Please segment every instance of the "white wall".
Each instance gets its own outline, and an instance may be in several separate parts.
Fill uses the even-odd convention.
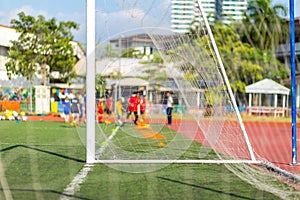
[[[2,46],[9,47],[10,45],[10,40],[17,40],[18,38],[18,33],[14,30],[16,29],[11,28],[6,26],[0,25],[0,46]]]

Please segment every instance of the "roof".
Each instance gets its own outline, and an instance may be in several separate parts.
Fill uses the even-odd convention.
[[[120,80],[113,80],[108,82],[108,85],[111,85],[116,84],[122,86],[146,86],[150,84],[146,81],[142,79],[138,78],[124,78],[119,81]]]
[[[269,79],[266,79],[259,81],[253,84],[246,86],[246,93],[255,93],[272,94],[281,94],[288,95],[290,91],[290,89],[285,87],[274,81]]]
[[[117,72],[121,72],[121,73],[123,76],[128,74],[132,72],[132,71],[137,72],[136,68],[142,68],[144,65],[139,62],[143,61],[141,59],[131,58],[120,58],[122,59],[116,58],[103,58],[105,59],[97,60],[96,63],[96,73],[99,74],[106,76],[112,73]]]

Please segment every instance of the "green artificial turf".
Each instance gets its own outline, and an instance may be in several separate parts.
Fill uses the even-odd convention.
[[[85,128],[76,129],[61,122],[46,122],[42,121],[32,122],[21,122],[19,125],[12,121],[0,121],[0,158],[2,171],[1,182],[0,199],[5,199],[7,194],[11,194],[13,199],[59,199],[67,185],[71,182],[75,175],[81,170],[85,163],[85,147],[82,138]],[[244,182],[228,170],[224,165],[210,164],[172,164],[166,165],[155,171],[142,173],[128,173],[124,171],[115,170],[113,165],[96,164],[88,175],[85,181],[71,199],[79,199],[155,199],[279,199],[275,195],[259,190],[255,187]],[[170,134],[167,138],[171,139],[177,134],[167,129],[164,129]],[[106,129],[110,131],[116,126],[115,125],[102,125]],[[194,151],[200,144],[192,143],[190,152]],[[138,138],[138,143],[143,143],[144,138]],[[118,139],[123,142],[124,134]],[[126,164],[130,167],[134,167],[134,164],[130,165]],[[150,151],[153,149],[147,149],[144,151]],[[149,163],[147,167],[153,167]],[[139,167],[144,167],[140,163]],[[121,144],[126,147],[124,143]]]
[[[224,165],[206,164],[190,164],[186,165],[182,164],[172,164],[154,172],[133,174],[115,170],[107,166],[100,164],[95,166],[93,170],[89,175],[86,181],[82,186],[79,192],[75,193],[79,196],[89,199],[145,199],[149,200],[156,199],[184,199],[188,200],[195,199],[279,199],[279,198],[270,193],[261,191],[256,188],[255,187],[244,182],[226,169]]]
[[[78,139],[76,130],[62,123],[56,122],[21,122],[19,125],[12,121],[0,121],[0,136],[1,140],[0,145],[1,162],[4,169],[0,169],[4,171],[5,176],[1,178],[8,183],[9,188],[0,187],[11,192],[13,199],[57,199],[64,189],[71,181],[80,170],[85,163],[85,148]],[[3,190],[0,193],[0,199],[5,199]]]

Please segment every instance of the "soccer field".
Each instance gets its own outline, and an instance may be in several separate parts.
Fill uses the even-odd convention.
[[[0,131],[1,139],[0,157],[1,185],[0,199],[59,199],[63,197],[75,199],[280,199],[271,193],[259,190],[256,187],[245,182],[232,173],[222,164],[170,164],[158,170],[147,173],[130,173],[116,170],[104,164],[95,164],[92,170],[87,175],[84,182],[80,185],[80,189],[70,196],[64,193],[65,189],[82,168],[85,164],[85,148],[80,131],[61,122],[32,121],[24,122],[17,124],[12,121],[1,121]],[[201,144],[192,144],[190,148],[198,148]],[[126,164],[133,168],[135,164]],[[152,167],[148,163],[146,167]],[[110,128],[116,125],[112,124]],[[278,184],[283,184],[278,181]]]

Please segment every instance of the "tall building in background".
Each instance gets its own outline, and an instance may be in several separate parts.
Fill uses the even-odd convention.
[[[215,0],[217,1],[221,1],[221,11],[220,15],[222,16],[221,19],[224,23],[229,23],[233,20],[237,21],[241,21],[243,19],[243,15],[244,13],[247,9],[247,0]]]
[[[172,29],[174,32],[183,33],[188,32],[191,25],[196,15],[195,14],[195,5],[196,5],[194,0],[172,0],[172,9],[171,13],[172,17],[171,16]]]
[[[243,14],[247,8],[247,0],[200,0],[204,11],[207,17],[209,22],[212,23],[215,21],[222,21],[225,23],[229,23],[233,20],[239,21],[242,20]],[[197,0],[172,0],[172,18],[171,16],[172,29],[174,32],[183,33],[188,32],[191,26],[191,23],[196,19],[195,17],[197,14]]]
[[[207,17],[209,22],[214,22],[216,20],[221,20],[222,4],[222,0],[200,0],[203,9]]]

